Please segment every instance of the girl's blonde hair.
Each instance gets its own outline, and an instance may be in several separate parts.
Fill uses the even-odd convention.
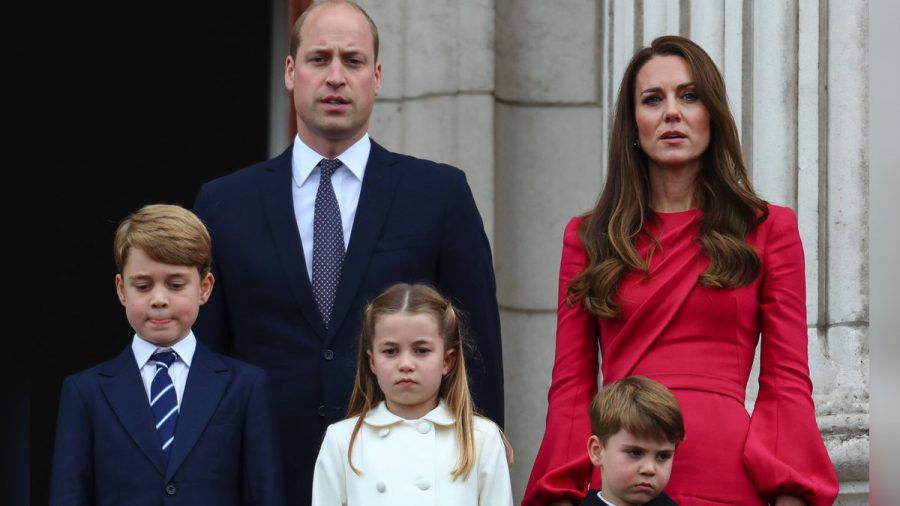
[[[388,288],[368,304],[364,313],[358,348],[357,369],[353,389],[348,406],[347,418],[359,416],[352,432],[348,452],[348,460],[352,469],[359,475],[361,471],[352,463],[353,446],[367,413],[385,399],[374,374],[369,366],[368,351],[372,350],[376,324],[382,317],[395,314],[428,314],[434,317],[438,325],[438,331],[443,339],[445,353],[454,349],[456,358],[454,367],[442,378],[439,393],[453,415],[459,455],[457,466],[451,472],[451,480],[461,477],[466,480],[475,462],[474,427],[474,409],[469,389],[464,356],[465,338],[461,317],[451,303],[432,287],[424,284],[414,284],[398,283]],[[512,464],[512,449],[503,435],[509,463]]]

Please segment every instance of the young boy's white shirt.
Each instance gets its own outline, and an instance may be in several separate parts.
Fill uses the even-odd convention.
[[[399,506],[465,506],[469,505],[512,506],[513,501],[505,449],[498,427],[488,419],[476,416],[474,426],[476,461],[467,479],[451,480],[450,472],[458,465],[458,453],[453,417],[442,400],[437,407],[418,420],[406,420],[390,412],[383,401],[367,414],[354,443],[353,463],[362,472],[359,476],[349,467],[348,446],[357,416],[329,425],[315,466],[312,497],[312,506],[378,506],[382,505]]]

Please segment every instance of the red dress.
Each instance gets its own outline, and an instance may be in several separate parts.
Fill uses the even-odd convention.
[[[703,288],[696,280],[709,264],[697,238],[702,212],[661,213],[649,227],[661,245],[652,255],[649,278],[633,269],[621,278],[617,298],[622,313],[616,319],[597,319],[579,303],[571,307],[564,301],[569,282],[587,266],[587,255],[577,233],[582,218],[573,218],[566,227],[560,271],[557,338],[545,433],[526,491],[522,506],[542,506],[564,497],[580,503],[588,487],[601,488],[586,452],[586,442],[591,433],[587,408],[596,391],[599,367],[604,384],[635,374],[650,377],[671,389],[679,401],[685,421],[686,439],[677,448],[667,492],[679,505],[764,504],[779,494],[795,494],[811,505],[832,505],[838,490],[837,477],[816,424],[807,356],[804,262],[796,218],[791,209],[770,205],[768,218],[746,237],[761,258],[761,273],[752,284],[736,289]],[[759,391],[752,417],[744,407],[746,385],[760,335],[762,339]],[[635,245],[644,259],[651,242],[642,236]],[[598,347],[603,359],[598,365]]]

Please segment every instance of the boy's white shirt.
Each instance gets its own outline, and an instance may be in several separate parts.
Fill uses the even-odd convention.
[[[192,330],[187,336],[170,347],[161,348],[145,340],[137,334],[133,335],[132,350],[141,375],[145,390],[150,401],[151,384],[157,370],[156,362],[149,360],[155,351],[171,349],[176,352],[178,358],[167,371],[172,379],[176,391],[177,405],[181,407],[188,374],[197,342]]]
[[[453,417],[442,400],[437,407],[418,420],[406,420],[390,412],[383,401],[367,414],[354,443],[353,462],[362,473],[358,475],[349,467],[348,446],[357,416],[328,426],[314,470],[312,506],[333,506],[382,505],[399,506],[412,505],[459,506],[464,505],[511,506],[513,501],[505,449],[498,427],[488,419],[476,416],[474,426],[476,461],[467,479],[451,480],[450,473],[458,464],[458,454]]]

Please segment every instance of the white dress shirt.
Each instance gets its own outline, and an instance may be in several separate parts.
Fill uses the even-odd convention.
[[[173,381],[178,405],[181,406],[182,399],[191,362],[196,346],[196,339],[193,333],[189,332],[187,336],[169,348],[160,348],[153,344],[144,340],[137,334],[133,337],[132,348],[138,367],[140,371],[149,403],[152,381],[157,369],[156,362],[149,358],[158,350],[166,350],[170,349],[176,352],[178,359],[169,367],[168,372]]]
[[[293,144],[292,159],[292,193],[295,216],[301,239],[308,275],[312,280],[312,267],[314,210],[316,194],[319,186],[320,172],[317,166],[323,157],[307,146],[297,135]],[[340,211],[343,230],[345,253],[349,245],[350,236],[362,187],[362,183],[371,148],[370,137],[366,134],[337,157],[343,164],[332,176],[331,180]]]
[[[506,453],[498,427],[488,419],[476,416],[474,422],[475,463],[466,479],[451,480],[450,472],[457,466],[459,456],[453,417],[442,400],[437,407],[418,420],[406,420],[390,412],[383,401],[368,413],[354,443],[353,463],[362,473],[358,475],[349,467],[348,452],[350,437],[358,416],[329,425],[314,470],[312,506],[477,506],[512,506],[513,502]]]

